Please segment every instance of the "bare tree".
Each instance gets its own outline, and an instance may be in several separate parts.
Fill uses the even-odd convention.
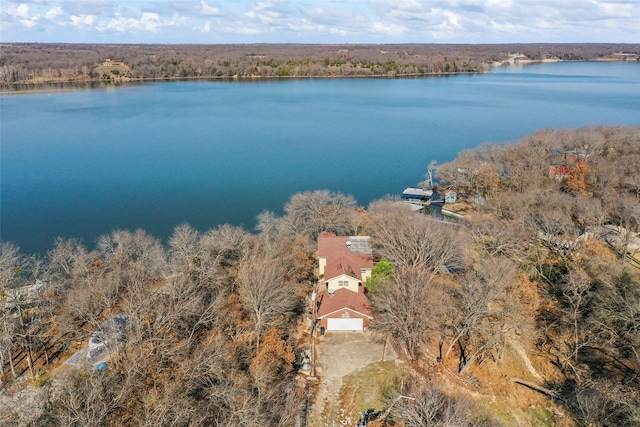
[[[580,351],[580,349],[590,341],[588,330],[590,329],[585,314],[586,309],[591,305],[591,301],[594,297],[593,290],[594,286],[591,280],[584,271],[576,269],[570,272],[562,291],[562,297],[565,304],[566,314],[571,324],[572,335],[571,346],[571,352],[566,359],[573,358],[577,364]]]
[[[331,231],[341,234],[349,234],[353,232],[351,218],[355,213],[357,205],[354,198],[340,193],[332,193],[327,190],[316,190],[295,194],[285,206],[286,217],[291,228],[296,233],[303,233],[315,239],[322,231]]]
[[[76,239],[64,239],[59,237],[55,240],[54,247],[47,254],[48,267],[47,278],[53,286],[65,287],[69,286],[69,281],[85,275],[89,273],[90,264],[97,256],[90,253],[82,243]]]
[[[513,259],[518,259],[526,250],[531,240],[531,234],[523,227],[515,221],[501,221],[495,218],[479,214],[475,214],[469,218],[467,222],[469,231],[477,248],[482,252],[491,257],[503,256]]]
[[[21,256],[18,247],[8,242],[0,242],[0,291],[6,291],[6,290],[16,286],[16,281],[19,280],[18,273],[20,273],[21,261],[20,262]]]
[[[258,231],[268,249],[271,242],[279,236],[290,234],[285,219],[277,216],[277,215],[270,211],[262,211],[257,217],[256,231]]]
[[[287,316],[292,314],[300,302],[296,291],[289,284],[282,268],[277,259],[266,257],[259,254],[251,253],[240,263],[238,275],[238,293],[243,305],[251,315],[255,326],[256,348],[260,348],[260,342],[263,331],[270,326],[277,326],[283,322]]]
[[[609,338],[602,344],[606,351],[614,350],[624,358],[631,362],[636,375],[640,374],[640,285],[639,280],[627,271],[624,271],[607,284],[594,295],[596,302],[596,306],[593,312],[598,329],[605,338]]]
[[[404,394],[394,397],[390,411],[394,418],[400,420],[408,427],[438,426],[447,427],[458,427],[472,425],[471,406],[467,401],[450,397],[445,394],[432,383],[420,384],[414,380],[409,385]]]
[[[144,275],[137,280],[150,280],[163,277],[166,272],[166,258],[164,249],[156,238],[141,230],[137,230],[133,232],[121,230],[117,230],[108,234],[100,236],[97,243],[97,248],[101,255],[103,260],[108,264],[111,269],[119,268],[127,271],[128,276],[134,272]]]
[[[241,255],[241,251],[247,232],[241,228],[228,225],[223,225],[209,231],[202,235],[188,225],[184,224],[176,227],[170,241],[169,255],[171,268],[175,274],[186,274],[199,283],[206,284],[215,282],[223,276],[225,268],[234,267]]]
[[[50,416],[54,419],[56,424],[71,426],[83,426],[90,425],[97,426],[110,425],[110,420],[117,410],[125,406],[128,395],[131,391],[121,379],[120,375],[110,372],[77,372],[73,371],[66,374],[59,382],[54,389],[51,405],[51,412]]]
[[[640,420],[640,394],[637,388],[619,384],[609,378],[581,383],[573,383],[565,393],[568,407],[575,415],[579,425],[586,427],[606,426],[611,427],[625,425],[637,425]]]
[[[463,372],[475,361],[481,362],[489,356],[497,362],[501,359],[508,338],[523,330],[527,320],[527,315],[519,301],[516,284],[517,269],[513,262],[505,258],[486,258],[475,264],[471,270],[467,272],[455,289],[452,297],[455,309],[448,317],[451,337],[448,348],[444,356],[447,357],[457,344],[459,351],[459,372]]]
[[[374,201],[369,208],[372,221],[372,234],[374,246],[374,253],[381,258],[387,258],[400,268],[415,266],[429,271],[433,274],[444,272],[453,272],[460,268],[463,260],[462,240],[459,234],[459,227],[454,224],[446,223],[433,218],[414,214],[404,204],[395,202],[391,200]]]
[[[202,249],[199,244],[199,233],[187,224],[183,224],[176,227],[172,235],[169,240],[170,256],[171,263],[176,271],[190,271],[199,266],[202,261]]]
[[[425,176],[428,180],[429,181],[425,183],[426,188],[431,189],[435,188],[434,187],[434,180],[433,176],[435,171],[437,167],[437,161],[433,160],[431,160],[427,167],[427,173]]]
[[[14,347],[19,344],[24,342],[24,320],[22,316],[23,293],[18,289],[25,284],[20,275],[23,265],[24,258],[20,253],[18,247],[8,242],[0,242],[0,323],[0,362],[0,377],[4,377],[4,367],[5,359],[8,359],[11,371],[14,378],[18,375],[16,371],[13,356]],[[30,352],[28,358],[29,367],[33,375]]]
[[[438,336],[442,334],[442,326],[445,321],[447,302],[447,295],[443,290],[442,286],[434,283],[429,272],[417,267],[407,267],[398,271],[393,279],[382,283],[380,292],[372,296],[372,304],[375,314],[372,329],[392,338],[403,346],[408,356],[413,360],[417,359],[420,353],[426,350],[425,346],[434,335]]]
[[[614,207],[614,212],[613,219],[614,223],[620,227],[620,239],[616,249],[623,260],[629,251],[630,243],[640,230],[640,206],[634,196],[622,195],[616,200]]]
[[[576,222],[580,225],[583,231],[596,230],[603,225],[609,216],[607,209],[603,205],[600,199],[597,199],[592,197],[578,196],[575,200],[575,209],[574,214]]]

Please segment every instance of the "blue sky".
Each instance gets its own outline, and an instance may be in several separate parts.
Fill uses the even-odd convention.
[[[199,0],[0,0],[0,40],[6,42],[161,43],[472,43],[595,42],[640,43],[640,0],[315,0],[267,0],[263,1]]]

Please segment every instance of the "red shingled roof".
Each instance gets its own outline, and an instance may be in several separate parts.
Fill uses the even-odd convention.
[[[373,266],[373,256],[369,253],[363,253],[353,252],[346,243],[352,238],[348,236],[336,236],[331,233],[323,233],[318,238],[318,257],[326,257],[326,265],[324,275],[325,279],[331,279],[344,274],[348,275],[362,281],[361,269],[366,268],[371,269]]]
[[[347,289],[337,289],[332,296],[325,290],[320,292],[317,297],[320,302],[320,306],[316,317],[321,318],[337,311],[344,309],[349,309],[371,318],[374,316],[371,310],[369,300],[363,292],[354,292]]]

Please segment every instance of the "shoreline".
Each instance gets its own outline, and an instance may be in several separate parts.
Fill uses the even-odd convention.
[[[396,79],[424,78],[435,77],[445,77],[461,75],[489,74],[489,71],[465,72],[400,74],[391,76],[385,75],[348,75],[340,76],[336,75],[320,76],[237,76],[209,76],[187,77],[148,78],[125,80],[103,80],[55,81],[36,83],[25,82],[0,85],[0,96],[5,95],[40,93],[68,92],[83,89],[94,89],[132,85],[139,85],[151,82],[194,81],[213,81],[246,82],[283,80],[349,79],[385,79],[389,80]],[[11,86],[34,86],[34,89],[25,89],[13,90],[6,87]],[[63,88],[51,88],[49,89],[37,86],[67,85],[76,87]]]
[[[491,69],[519,65],[523,66],[537,64],[565,63],[576,62],[613,63],[617,62],[626,63],[639,62],[634,60],[611,58],[601,58],[584,61],[577,60],[573,61],[554,58],[537,59],[511,58],[503,61],[495,61],[486,65],[489,69],[485,71],[461,72],[416,73],[390,75],[347,75],[305,76],[301,75],[283,76],[210,76],[177,77],[106,80],[97,79],[89,80],[75,80],[13,83],[9,84],[0,84],[0,96],[9,95],[67,92],[85,89],[89,90],[131,85],[139,85],[151,82],[196,81],[255,82],[260,81],[291,80],[338,79],[402,79],[440,77],[447,77],[461,75],[477,75],[490,73]],[[32,86],[34,89],[10,89],[10,86]],[[46,86],[64,86],[66,85],[74,87],[54,87],[46,88]]]
[[[40,93],[51,93],[66,92],[70,92],[78,90],[73,88],[65,88],[55,89],[43,89],[25,90],[7,91],[0,89],[0,96],[7,95],[33,94]]]

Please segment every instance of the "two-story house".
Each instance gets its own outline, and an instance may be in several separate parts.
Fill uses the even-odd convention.
[[[365,293],[367,279],[371,274],[373,260],[370,237],[366,236],[337,236],[332,233],[325,232],[318,237],[319,279],[319,287],[316,301],[317,305],[317,317],[321,331],[362,331],[367,329],[372,315],[368,299]]]

